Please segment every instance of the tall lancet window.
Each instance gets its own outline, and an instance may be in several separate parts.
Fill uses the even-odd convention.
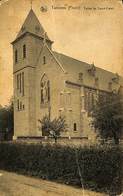
[[[41,104],[47,104],[50,100],[50,83],[46,75],[44,75],[41,80],[41,85],[40,83],[41,87]]]
[[[46,58],[47,57],[43,56],[43,64],[46,64]]]
[[[19,62],[18,61],[18,52],[19,51],[15,50],[15,63]]]
[[[24,43],[23,48],[23,58],[26,58],[26,45]]]

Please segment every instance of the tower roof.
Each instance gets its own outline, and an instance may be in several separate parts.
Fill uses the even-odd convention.
[[[29,33],[33,34],[39,37],[44,38],[44,35],[45,31],[39,21],[33,10],[31,9],[22,26],[19,32],[16,37],[15,41],[19,38],[24,34],[28,32]],[[45,39],[51,41],[46,34],[45,37],[46,35]]]

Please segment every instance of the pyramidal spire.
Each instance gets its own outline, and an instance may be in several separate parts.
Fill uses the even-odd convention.
[[[17,35],[16,39],[17,39],[23,35],[23,34],[27,33],[27,32],[42,38],[44,38],[44,35],[45,31],[39,21],[32,8],[31,8],[29,13],[24,22],[18,34]],[[52,42],[47,35],[46,36],[46,40],[50,40],[48,41]]]

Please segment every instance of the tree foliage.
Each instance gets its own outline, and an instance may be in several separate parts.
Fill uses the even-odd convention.
[[[122,98],[120,93],[114,94],[112,93],[107,95],[99,97],[95,106],[93,109],[92,114],[92,125],[95,129],[99,131],[99,135],[103,138],[105,139],[109,138],[113,138],[115,142],[115,144],[118,144],[119,142],[119,138],[121,137],[123,125],[123,103]]]
[[[63,132],[66,130],[67,126],[65,118],[60,116],[59,117],[52,120],[48,117],[50,116],[45,115],[47,116],[44,116],[42,120],[39,120],[40,123],[42,128],[42,132],[43,132],[45,136],[52,136],[55,140],[55,142],[57,142],[57,138],[60,137],[62,131]]]
[[[0,132],[7,132],[5,131],[11,132],[9,131],[13,132],[14,126],[14,119],[13,112],[14,114],[13,109],[13,101],[11,100],[9,105],[5,106],[1,106],[0,109]]]

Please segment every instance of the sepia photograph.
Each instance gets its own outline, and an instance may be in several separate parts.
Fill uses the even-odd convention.
[[[0,0],[0,196],[76,196],[123,196],[123,0],[15,0]]]

